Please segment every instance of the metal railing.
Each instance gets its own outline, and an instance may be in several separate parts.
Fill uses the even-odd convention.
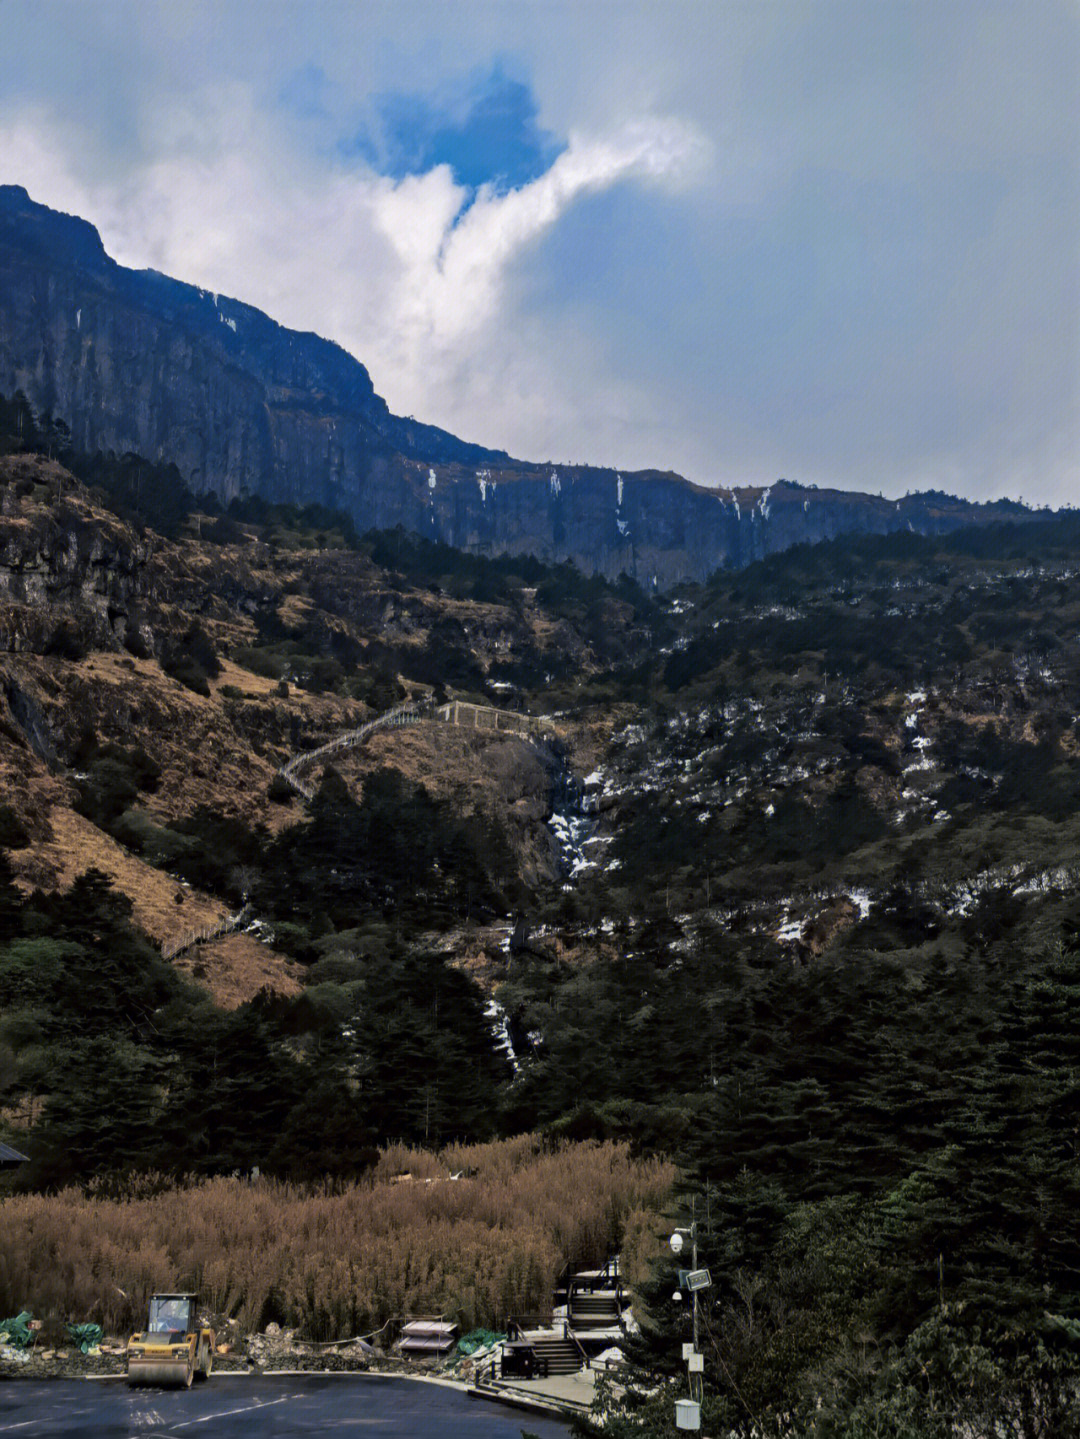
[[[300,771],[334,755],[353,749],[364,743],[370,735],[380,730],[417,724],[429,717],[427,706],[420,702],[406,701],[354,730],[344,732],[322,746],[295,756],[279,769],[278,773],[293,788],[310,801],[315,796],[315,786],[300,778]]]
[[[545,718],[526,716],[464,701],[452,701],[435,709],[430,700],[406,701],[354,730],[345,732],[318,748],[295,756],[279,769],[278,774],[309,802],[314,796],[316,787],[301,778],[301,771],[311,765],[363,744],[370,735],[382,729],[401,727],[434,720],[484,733],[509,734],[533,744],[541,742],[549,726]]]
[[[526,1339],[528,1332],[540,1329],[555,1329],[554,1316],[550,1310],[545,1313],[534,1313],[508,1317],[505,1324],[508,1339]]]
[[[454,701],[436,708],[430,699],[406,700],[355,729],[344,732],[316,749],[295,755],[278,769],[278,773],[290,787],[310,802],[316,795],[316,786],[301,775],[310,766],[362,745],[373,733],[386,729],[406,727],[433,720],[488,733],[512,734],[528,743],[537,744],[542,740],[544,720],[461,701]],[[172,960],[193,946],[232,932],[250,917],[250,906],[245,906],[241,913],[189,931],[163,942],[160,951],[163,959]]]
[[[163,959],[171,960],[195,946],[235,931],[251,917],[252,909],[251,905],[245,905],[239,913],[233,916],[225,916],[221,920],[189,931],[171,940],[162,942],[160,953]]]

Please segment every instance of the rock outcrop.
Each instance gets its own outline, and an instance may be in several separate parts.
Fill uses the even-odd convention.
[[[6,459],[0,478],[0,652],[77,655],[92,647],[114,648],[126,638],[139,601],[147,592],[147,564],[152,551],[152,538],[138,539],[122,521],[90,511],[81,493],[64,498],[64,484],[75,484],[58,465],[34,456]],[[36,492],[44,497],[40,503],[31,499]]]
[[[792,483],[710,490],[671,474],[528,464],[389,412],[363,365],[337,346],[311,334],[289,331],[252,307],[148,271],[129,271],[109,259],[93,226],[34,203],[22,187],[0,187],[0,393],[24,392],[37,412],[64,418],[78,448],[136,452],[176,464],[193,491],[212,491],[225,501],[248,490],[273,500],[326,503],[349,511],[361,528],[400,526],[465,549],[490,554],[528,553],[616,576],[624,571],[661,586],[745,563],[777,550],[850,532],[939,532],[1024,512],[1014,504],[974,505],[934,492],[897,501],[843,491],[808,490]]]

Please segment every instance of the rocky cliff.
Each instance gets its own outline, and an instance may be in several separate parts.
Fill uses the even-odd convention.
[[[312,334],[289,331],[252,307],[148,271],[130,271],[111,261],[91,224],[35,204],[21,187],[0,187],[0,393],[22,390],[36,410],[66,419],[78,448],[137,452],[176,464],[194,491],[212,491],[225,500],[248,490],[275,500],[328,503],[349,511],[361,528],[399,525],[475,552],[533,554],[617,576],[622,570],[660,586],[749,562],[774,551],[851,532],[938,532],[1011,515],[1018,505],[978,506],[932,492],[895,501],[853,492],[809,490],[783,480],[769,487],[706,490],[672,474],[526,464],[389,412],[363,365],[336,346]]]
[[[116,518],[92,512],[82,494],[65,496],[64,489],[74,483],[59,466],[36,456],[5,459],[0,474],[0,652],[62,654],[123,641],[136,605],[148,592],[147,567],[155,537],[138,538]],[[50,503],[36,501],[44,495]]]

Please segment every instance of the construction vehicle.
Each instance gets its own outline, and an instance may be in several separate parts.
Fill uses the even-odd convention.
[[[147,1331],[131,1335],[127,1347],[127,1382],[131,1386],[189,1387],[195,1378],[206,1379],[211,1375],[216,1339],[212,1328],[199,1325],[197,1315],[198,1295],[189,1293],[160,1293],[150,1297]]]

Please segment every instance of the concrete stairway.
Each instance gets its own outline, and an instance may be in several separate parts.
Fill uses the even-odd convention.
[[[617,1289],[590,1290],[578,1289],[571,1284],[568,1305],[568,1322],[570,1330],[576,1334],[586,1334],[590,1331],[616,1329],[621,1326],[622,1308],[621,1297]]]
[[[583,1365],[585,1361],[580,1349],[573,1339],[556,1334],[540,1336],[532,1332],[526,1339],[536,1357],[538,1375],[544,1377],[576,1373]]]

